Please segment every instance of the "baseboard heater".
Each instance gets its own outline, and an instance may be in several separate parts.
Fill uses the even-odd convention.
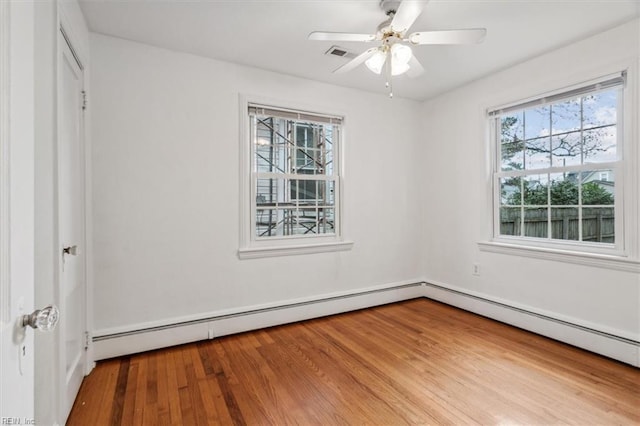
[[[518,307],[430,282],[424,282],[425,290],[425,297],[519,328],[526,330],[630,364],[640,368],[640,340],[622,336]]]
[[[352,293],[328,295],[309,300],[286,302],[268,307],[248,308],[237,312],[206,315],[201,318],[175,321],[170,323],[138,327],[128,330],[110,332],[106,330],[102,333],[98,332],[92,338],[93,359],[97,360],[175,345],[283,324],[346,312],[399,301],[422,297],[424,289],[422,281],[414,281],[382,286],[375,288],[364,289]]]

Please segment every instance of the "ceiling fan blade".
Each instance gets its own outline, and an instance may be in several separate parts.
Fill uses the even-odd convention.
[[[376,53],[379,49],[379,47],[375,47],[367,50],[350,61],[338,68],[332,72],[337,74],[342,73],[349,71],[353,69],[364,62]]]
[[[470,44],[479,43],[483,41],[486,35],[486,29],[482,28],[478,28],[476,29],[450,30],[432,31],[416,32],[409,35],[407,39],[412,43],[421,45],[426,44]]]
[[[407,75],[412,78],[418,77],[419,76],[424,73],[424,69],[423,67],[414,55],[413,54],[409,62],[409,70],[407,71]]]
[[[407,31],[415,21],[421,13],[424,2],[420,2],[413,0],[405,0],[400,3],[400,5],[394,16],[390,26],[394,32],[403,33]]]
[[[328,41],[353,41],[370,42],[375,40],[376,36],[371,34],[342,33],[338,32],[320,32],[316,31],[309,34],[308,38],[309,40]]]

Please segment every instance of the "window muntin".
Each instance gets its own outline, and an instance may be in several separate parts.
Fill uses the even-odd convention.
[[[252,230],[252,240],[266,240],[278,238],[336,236],[338,227],[339,176],[336,161],[340,135],[341,118],[318,116],[310,114],[249,105],[249,115],[252,167],[251,180],[253,201],[251,210]]]
[[[496,192],[495,237],[511,239],[525,238],[529,241],[568,243],[610,248],[621,248],[622,211],[620,197],[615,194],[621,185],[622,172],[621,125],[624,75],[599,85],[553,96],[552,101],[534,100],[522,105],[491,113],[497,150],[497,166],[493,176]]]

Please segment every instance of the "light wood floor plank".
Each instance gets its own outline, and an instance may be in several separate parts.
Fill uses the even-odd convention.
[[[105,392],[105,388],[111,375],[118,374],[121,364],[121,360],[108,360],[100,363],[100,370],[95,369],[90,376],[86,377],[81,386],[79,394],[72,409],[72,414],[67,421],[67,425],[72,426],[83,426],[88,424],[95,425],[100,423],[105,424],[109,424],[111,420],[110,413],[106,415],[98,409],[102,404],[102,400],[106,398],[110,398],[109,391]]]

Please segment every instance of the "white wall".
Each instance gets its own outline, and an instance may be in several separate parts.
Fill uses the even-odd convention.
[[[421,275],[419,189],[423,181],[417,159],[420,103],[395,99],[161,49],[93,33],[91,38],[92,72],[89,95],[92,120],[92,156],[94,255],[94,334],[135,329],[145,323],[152,324],[224,310],[285,301],[420,279]],[[236,253],[239,245],[239,93],[315,105],[323,110],[346,112],[344,213],[345,237],[356,242],[352,251],[261,259],[239,260]]]
[[[632,339],[640,340],[640,277],[638,273],[545,260],[479,251],[477,242],[490,240],[491,234],[490,161],[485,112],[487,108],[533,96],[620,70],[624,63],[638,65],[640,34],[638,20],[612,30],[533,59],[426,102],[422,108],[423,136],[420,147],[423,151],[425,176],[422,192],[426,219],[423,237],[426,248],[425,270],[427,281],[559,318]],[[480,263],[481,276],[472,276],[472,263]],[[637,207],[629,222],[638,222]],[[637,75],[630,75],[632,85],[637,84]],[[638,110],[631,124],[637,128]],[[637,156],[637,132],[634,141]]]

